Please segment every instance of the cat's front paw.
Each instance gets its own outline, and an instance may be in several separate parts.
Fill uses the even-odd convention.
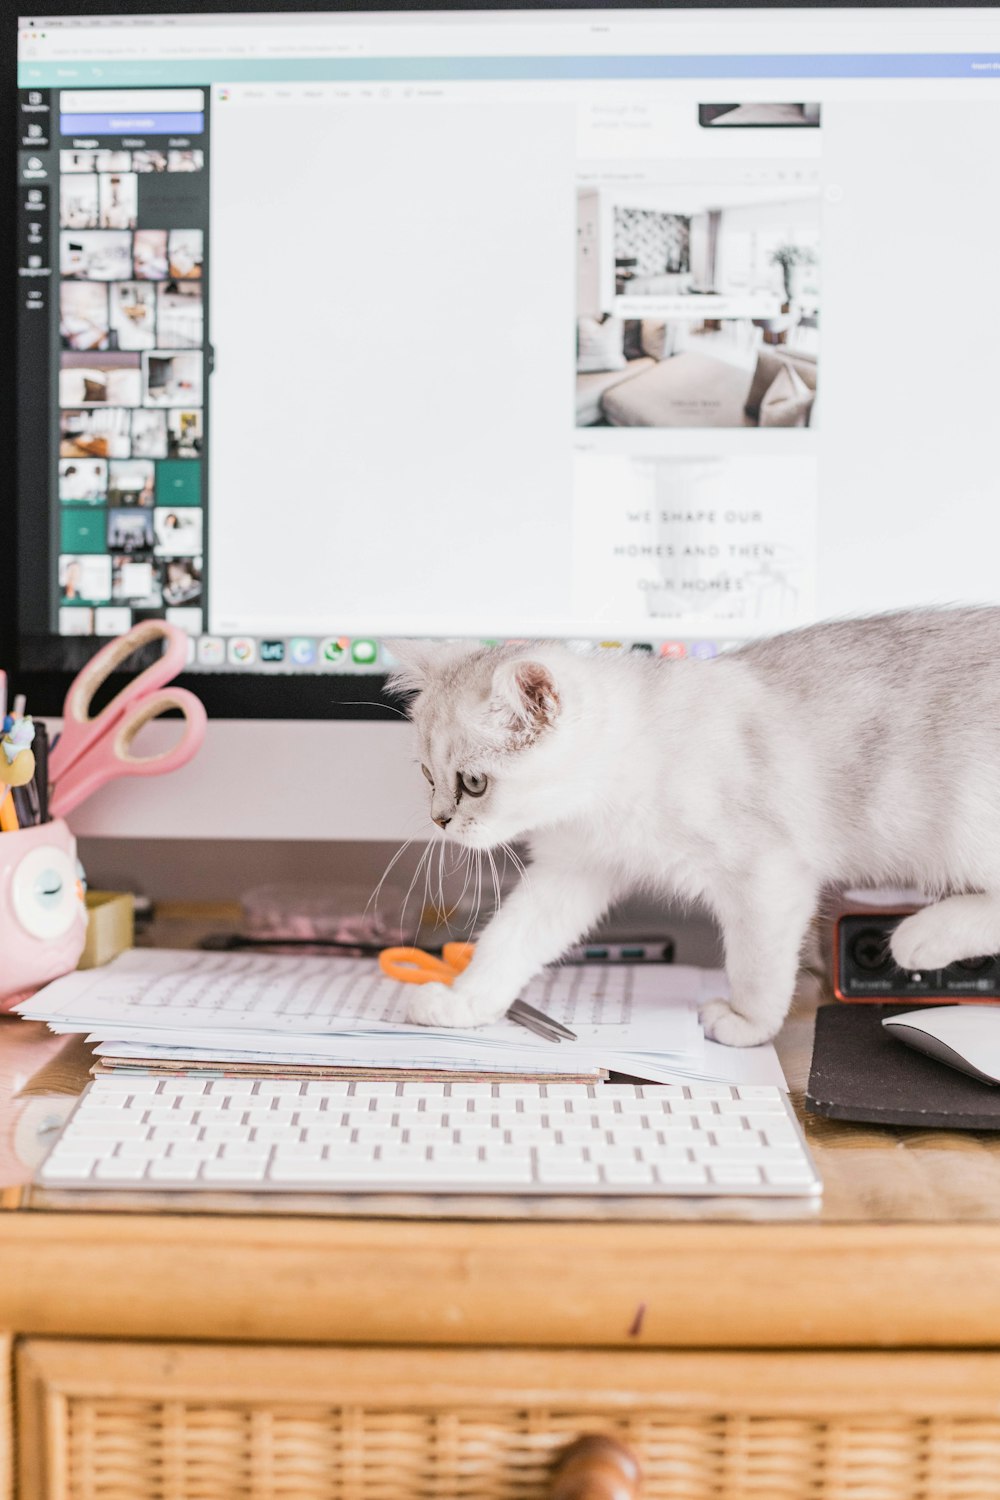
[[[993,935],[962,931],[962,918],[956,919],[954,908],[943,905],[925,908],[907,917],[897,926],[890,939],[889,947],[894,960],[901,969],[909,972],[944,968],[957,959],[978,957],[980,953],[972,951],[978,946],[985,952],[991,951]]]
[[[407,1018],[412,1023],[437,1027],[474,1027],[489,1024],[503,1018],[509,1002],[497,999],[480,987],[456,982],[452,987],[437,983],[423,984],[416,989],[408,1007]]]
[[[708,1003],[700,1010],[700,1018],[704,1034],[710,1039],[728,1046],[747,1047],[758,1045],[769,1041],[778,1028],[768,1023],[746,1017],[736,1010],[729,1001],[718,999]]]

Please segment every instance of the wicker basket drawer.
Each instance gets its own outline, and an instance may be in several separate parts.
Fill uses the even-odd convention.
[[[995,1500],[1000,1488],[1000,1356],[970,1354],[626,1353],[500,1350],[289,1348],[30,1340],[18,1346],[20,1500],[393,1500],[541,1500],[553,1459],[580,1432],[616,1432],[636,1451],[644,1469],[643,1496],[659,1500]]]

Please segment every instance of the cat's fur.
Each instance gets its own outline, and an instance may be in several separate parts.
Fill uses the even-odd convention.
[[[704,902],[721,922],[732,999],[712,1002],[702,1015],[708,1035],[728,1044],[750,1046],[776,1034],[792,998],[801,943],[824,885],[908,882],[943,899],[901,922],[891,944],[896,961],[906,969],[932,968],[1000,949],[1000,608],[918,611],[815,626],[741,648],[709,663],[605,652],[585,658],[555,644],[478,649],[394,643],[403,665],[394,688],[417,693],[411,707],[423,761],[433,777],[431,816],[448,820],[446,835],[476,849],[527,839],[531,869],[482,934],[473,963],[451,988],[428,984],[415,993],[410,1018],[435,1025],[486,1023],[501,1016],[529,978],[583,935],[612,903],[641,887]],[[460,771],[489,777],[484,796],[457,795]]]

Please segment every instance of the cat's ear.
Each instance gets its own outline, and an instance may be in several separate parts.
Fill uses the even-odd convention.
[[[448,667],[472,653],[475,648],[467,644],[429,640],[405,639],[389,639],[382,643],[394,662],[387,679],[385,690],[389,695],[412,696],[423,692],[435,676]]]
[[[432,668],[432,660],[436,645],[430,641],[403,639],[389,639],[382,643],[393,662],[385,687],[386,693],[393,696],[413,695],[423,691],[427,684]]]
[[[556,682],[548,668],[536,660],[521,659],[505,662],[497,667],[492,680],[490,709],[509,737],[519,746],[530,744],[545,730],[554,726],[560,711],[560,696]]]

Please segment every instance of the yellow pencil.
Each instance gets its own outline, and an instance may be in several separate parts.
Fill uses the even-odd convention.
[[[19,831],[19,823],[12,795],[8,789],[5,793],[3,800],[0,804],[0,831],[5,832]]]

